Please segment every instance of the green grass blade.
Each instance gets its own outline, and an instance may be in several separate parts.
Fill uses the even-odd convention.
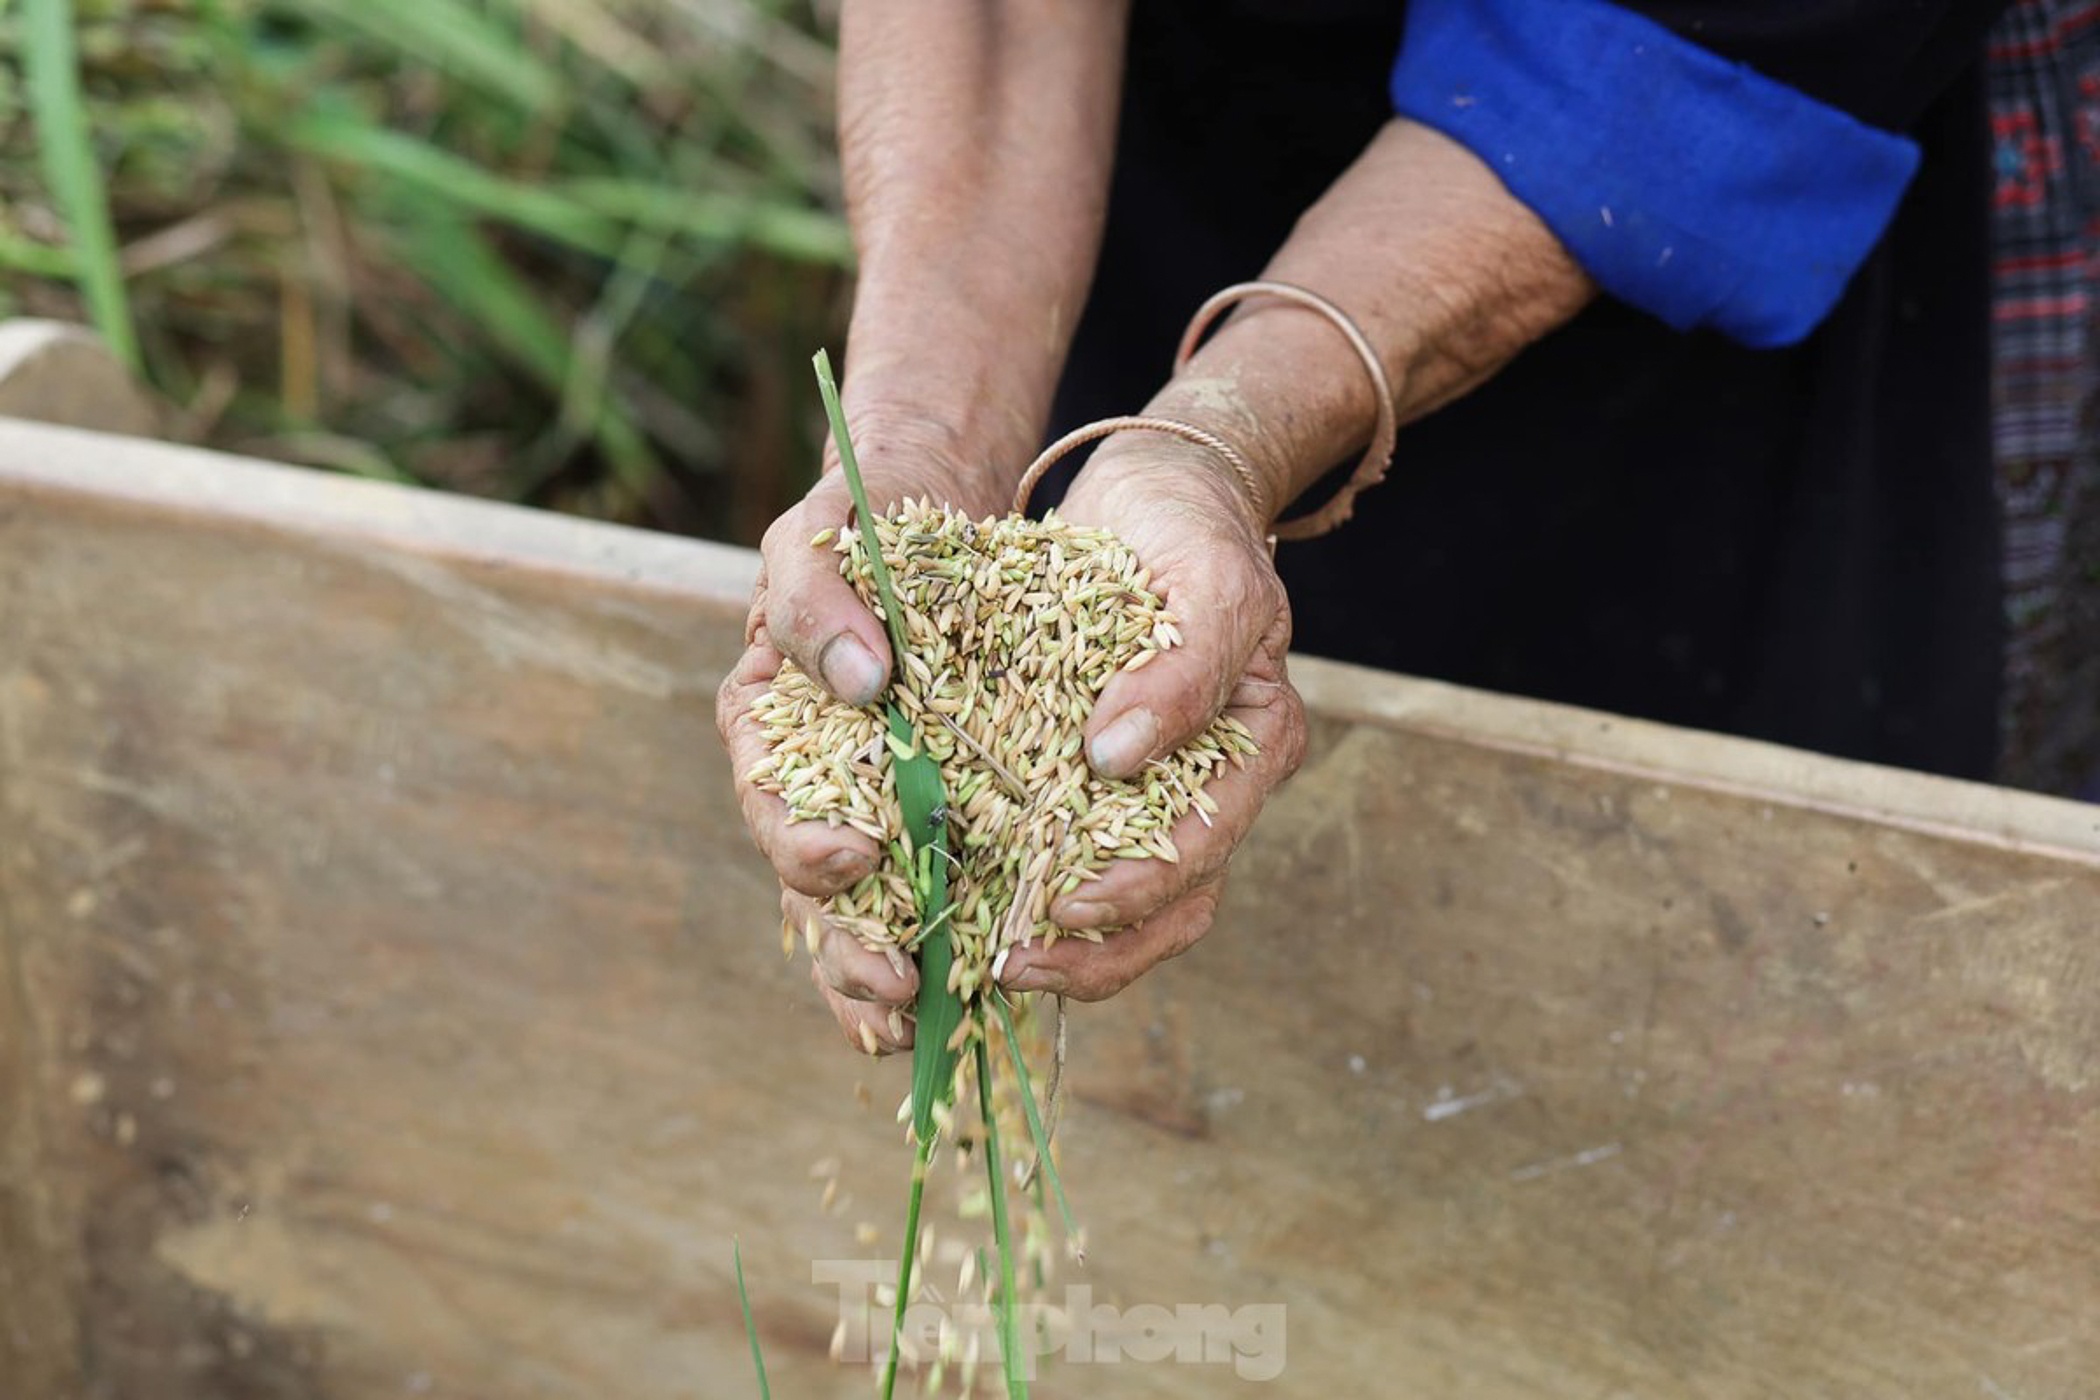
[[[998,1311],[1001,1333],[1002,1360],[1009,1400],[1026,1400],[1028,1392],[1021,1349],[1016,1278],[1007,1200],[993,1098],[989,1053],[984,1037],[975,1042],[975,1053],[995,1242],[1001,1269]]]
[[[472,7],[449,0],[296,0],[295,8],[392,49],[414,64],[438,68],[493,94],[504,97],[525,114],[538,114],[567,100],[566,84],[560,73],[519,42],[513,34]]]
[[[737,1288],[744,1322],[754,1363],[761,1400],[770,1400],[770,1388],[759,1339],[748,1296],[741,1259],[740,1240],[733,1244]]]
[[[490,339],[544,386],[558,394],[567,386],[571,372],[571,340],[523,282],[472,226],[456,220],[439,218],[422,221],[411,233],[406,246],[427,283],[490,334]],[[618,477],[636,491],[643,488],[661,468],[643,435],[610,399],[601,399],[590,431]]]
[[[103,175],[94,152],[80,79],[72,0],[27,0],[24,15],[26,30],[23,56],[45,178],[68,229],[78,263],[79,283],[93,323],[113,354],[136,372],[142,364],[118,256]]]
[[[637,234],[602,289],[595,307],[579,321],[578,329],[570,338],[568,365],[561,391],[560,423],[563,436],[570,440],[588,435],[608,412],[618,412],[609,399],[609,369],[616,348],[640,310],[665,261],[665,248],[661,235]]]
[[[1051,1144],[1040,1114],[1030,1074],[1017,1039],[1011,1012],[1003,997],[993,993],[988,999],[994,1007],[1008,1048],[1037,1156],[1039,1172],[1046,1178],[1059,1207],[1068,1238],[1073,1241],[1076,1251],[1079,1232],[1051,1152]]]
[[[605,217],[705,242],[727,242],[756,248],[793,260],[843,268],[853,264],[851,233],[843,219],[824,210],[737,194],[674,189],[651,181],[598,177],[568,181],[554,187],[558,192]]]
[[[64,280],[75,280],[80,275],[81,261],[72,249],[39,243],[0,228],[0,271],[15,272],[33,276]],[[5,0],[0,0],[0,9],[4,9]]]
[[[342,110],[322,110],[294,121],[284,135],[289,144],[310,154],[393,178],[423,200],[435,201],[523,228],[614,261],[625,251],[625,235],[619,224],[561,193],[497,175],[472,162],[415,137],[373,125]]]

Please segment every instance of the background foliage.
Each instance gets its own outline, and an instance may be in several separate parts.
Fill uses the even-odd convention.
[[[0,0],[0,314],[49,316],[129,320],[144,373],[177,407],[177,435],[230,449],[749,542],[799,488],[820,442],[805,383],[811,348],[836,339],[849,255],[831,149],[831,56],[822,15],[789,0],[73,0]],[[77,47],[78,93],[55,91],[37,25]],[[100,187],[116,234],[103,255],[68,178]],[[123,306],[90,306],[80,289],[102,265]],[[68,107],[85,140],[69,168],[63,139]]]

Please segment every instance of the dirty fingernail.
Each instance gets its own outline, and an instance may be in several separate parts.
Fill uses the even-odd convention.
[[[1043,992],[1056,993],[1064,990],[1066,980],[1063,975],[1036,968],[1026,968],[1011,977],[1006,985],[1012,992]]]
[[[1105,776],[1118,777],[1134,772],[1150,754],[1159,739],[1159,722],[1148,709],[1138,708],[1117,719],[1093,739],[1089,746],[1089,758],[1095,770]]]
[[[823,864],[824,872],[830,877],[844,881],[856,881],[868,873],[871,867],[870,859],[864,854],[855,850],[841,850],[828,857]]]
[[[1076,930],[1103,928],[1111,922],[1110,909],[1103,904],[1085,901],[1062,903],[1052,911],[1057,923],[1065,928]]]
[[[871,703],[880,692],[884,677],[883,667],[871,651],[850,633],[841,633],[826,644],[819,655],[819,670],[826,686],[834,695],[848,703],[857,705]]]

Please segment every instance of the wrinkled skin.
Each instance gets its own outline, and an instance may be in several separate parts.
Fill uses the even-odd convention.
[[[1006,510],[1011,482],[1037,446],[1092,275],[1113,162],[1128,0],[915,0],[911,5],[846,0],[840,21],[840,149],[860,266],[843,393],[875,509],[916,494],[981,515]],[[1235,446],[1261,485],[1253,504],[1215,458],[1158,434],[1124,433],[1103,442],[1066,501],[1071,518],[1114,530],[1134,547],[1180,620],[1186,644],[1107,687],[1088,725],[1089,761],[1103,774],[1123,776],[1200,730],[1222,706],[1250,727],[1261,757],[1213,780],[1214,828],[1192,815],[1175,829],[1181,862],[1128,861],[1050,911],[1066,927],[1122,927],[1098,947],[1078,940],[1008,958],[1006,984],[1101,999],[1200,938],[1212,922],[1227,861],[1270,791],[1300,763],[1306,738],[1303,709],[1284,672],[1291,618],[1263,538],[1278,510],[1369,440],[1377,398],[1355,352],[1321,319],[1299,309],[1252,306],[1238,310],[1142,410],[1197,426]],[[1383,367],[1402,424],[1467,391],[1588,301],[1596,290],[1546,227],[1471,152],[1429,128],[1395,118],[1300,219],[1261,276],[1316,290],[1348,311]],[[768,532],[744,655],[722,688],[717,719],[739,775],[763,753],[749,707],[788,656],[854,704],[879,694],[890,658],[883,631],[810,538],[848,518],[845,484],[833,472]],[[820,901],[872,869],[874,844],[848,829],[788,824],[782,801],[744,786],[739,792],[753,837],[781,875],[787,919],[807,928]],[[912,971],[820,927],[813,976],[853,1045],[891,1051],[910,1044],[910,1027],[891,1018],[915,993]]]
[[[1134,548],[1179,621],[1185,642],[1139,672],[1119,674],[1104,691],[1086,728],[1089,762],[1106,776],[1127,776],[1196,735],[1222,710],[1246,724],[1262,750],[1243,768],[1224,768],[1207,789],[1220,805],[1209,826],[1192,812],[1174,829],[1180,862],[1121,861],[1080,893],[1054,902],[1050,915],[1063,928],[1118,928],[1100,944],[1065,939],[1046,952],[1031,944],[1009,956],[1001,980],[1012,991],[1056,991],[1089,1002],[1112,996],[1153,966],[1193,945],[1212,925],[1228,862],[1272,789],[1299,766],[1306,743],[1303,705],[1285,673],[1291,616],[1264,539],[1223,468],[1195,448],[1136,440],[1099,453],[1074,485],[1064,512],[1077,522],[1112,529]],[[759,759],[764,747],[749,708],[790,656],[838,694],[857,677],[818,665],[851,637],[888,664],[881,627],[838,574],[835,554],[808,544],[820,530],[846,522],[844,483],[834,472],[769,531],[747,631],[747,650],[722,687],[716,718],[739,775]],[[858,832],[814,823],[790,824],[781,798],[739,783],[746,824],[783,881],[783,914],[798,931],[820,922],[812,976],[850,1044],[886,1052],[908,1048],[913,1036],[906,1010],[916,993],[916,973],[822,920],[819,903],[872,870],[876,845]],[[923,462],[916,475],[870,467],[871,502],[925,493],[983,515],[1003,508],[945,466]],[[1101,742],[1126,716],[1125,743]],[[841,695],[863,703],[865,687]]]

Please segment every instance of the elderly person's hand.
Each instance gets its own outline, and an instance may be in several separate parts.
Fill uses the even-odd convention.
[[[850,827],[814,822],[790,823],[785,801],[743,780],[767,750],[750,707],[771,686],[784,660],[792,660],[840,700],[863,705],[875,701],[887,687],[892,659],[885,629],[840,574],[837,552],[811,543],[821,532],[847,525],[852,507],[844,476],[833,464],[804,498],[769,527],[761,548],[761,566],[746,627],[746,650],[721,687],[716,712],[718,729],[729,753],[747,828],[783,882],[783,918],[798,932],[817,925],[813,976],[851,1042],[863,1048],[891,1050],[909,1044],[909,1028],[891,1014],[909,1003],[917,988],[911,964],[870,952],[848,933],[822,919],[820,901],[852,886],[876,867],[876,842]],[[883,511],[908,496],[924,496],[981,517],[1007,506],[1004,481],[961,462],[950,439],[922,425],[861,416],[853,434],[872,508]]]
[[[1197,732],[1223,707],[1251,728],[1261,756],[1212,780],[1216,824],[1180,823],[1178,863],[1127,861],[1050,909],[1066,927],[1120,927],[1105,940],[1014,952],[1001,972],[1006,985],[1104,997],[1197,939],[1210,924],[1225,863],[1271,789],[1301,760],[1304,715],[1284,671],[1290,617],[1264,539],[1280,508],[1367,442],[1384,409],[1403,423],[1463,393],[1590,299],[1594,289],[1549,232],[1474,155],[1428,129],[1395,119],[1302,219],[1263,276],[1316,290],[1349,312],[1393,391],[1381,408],[1360,355],[1328,322],[1290,305],[1244,307],[1144,410],[1197,427],[1240,452],[1246,478],[1203,449],[1136,431],[1108,439],[1077,481],[1066,509],[1079,522],[1111,528],[1135,549],[1179,619],[1185,645],[1111,681],[1087,727],[1090,760],[1100,773],[1127,775]],[[1126,0],[991,7],[950,0],[903,6],[853,2],[842,13],[840,141],[860,263],[845,398],[876,510],[913,494],[982,514],[1004,510],[1018,469],[1034,452],[1089,281],[1110,181]],[[840,697],[860,704],[880,693],[890,663],[883,631],[810,539],[848,517],[843,483],[829,476],[768,534],[747,652],[723,687],[718,718],[739,775],[761,756],[750,704],[791,656]],[[852,1044],[877,1052],[908,1046],[916,970],[823,923],[818,903],[873,869],[874,845],[850,830],[787,822],[783,803],[745,787],[745,817],[781,876],[789,925],[815,932],[814,978]]]
[[[1124,861],[1050,911],[1067,928],[1119,928],[1100,945],[1068,939],[1049,951],[1025,947],[1008,959],[1003,980],[1011,990],[1054,990],[1086,1000],[1110,996],[1157,962],[1185,949],[1209,928],[1227,862],[1270,792],[1301,760],[1305,738],[1303,707],[1284,674],[1291,625],[1287,603],[1249,500],[1221,463],[1202,448],[1148,434],[1127,434],[1105,444],[1074,486],[1065,510],[1074,520],[1111,529],[1133,547],[1179,620],[1184,642],[1142,670],[1118,675],[1100,697],[1087,728],[1089,762],[1106,777],[1129,777],[1203,730],[1223,710],[1247,725],[1261,751],[1243,767],[1225,769],[1207,788],[1220,808],[1208,823],[1192,811],[1174,830],[1180,862]],[[836,553],[809,544],[820,531],[846,523],[850,506],[840,476],[830,473],[768,532],[747,631],[748,650],[722,686],[716,718],[738,776],[765,753],[750,705],[770,685],[784,659],[793,659],[839,698],[867,704],[885,685],[891,658],[884,630],[838,573]],[[848,827],[789,822],[783,800],[739,781],[746,824],[783,881],[783,915],[797,932],[815,928],[813,978],[851,1042],[881,1052],[910,1045],[911,1026],[901,1013],[917,992],[912,964],[875,952],[823,917],[821,902],[869,873],[878,857],[874,842]],[[934,446],[870,430],[862,450],[872,504],[923,494],[983,515],[1001,510],[990,474],[965,472]]]
[[[1184,641],[1141,670],[1116,674],[1098,699],[1086,729],[1088,762],[1098,774],[1129,777],[1199,734],[1221,711],[1246,724],[1260,750],[1244,767],[1222,769],[1205,788],[1219,808],[1207,824],[1196,811],[1185,815],[1172,832],[1180,860],[1115,860],[1100,879],[1053,903],[1051,919],[1067,929],[1118,929],[1099,943],[1061,939],[1048,952],[1030,944],[1009,956],[1001,980],[1010,990],[1059,992],[1085,1001],[1110,997],[1160,961],[1184,951],[1209,929],[1222,889],[1226,865],[1273,788],[1298,768],[1306,742],[1305,710],[1285,671],[1291,628],[1288,602],[1253,507],[1224,464],[1205,448],[1150,433],[1124,433],[1103,444],[1066,498],[1065,513],[1077,522],[1109,528],[1132,547],[1177,620]]]

